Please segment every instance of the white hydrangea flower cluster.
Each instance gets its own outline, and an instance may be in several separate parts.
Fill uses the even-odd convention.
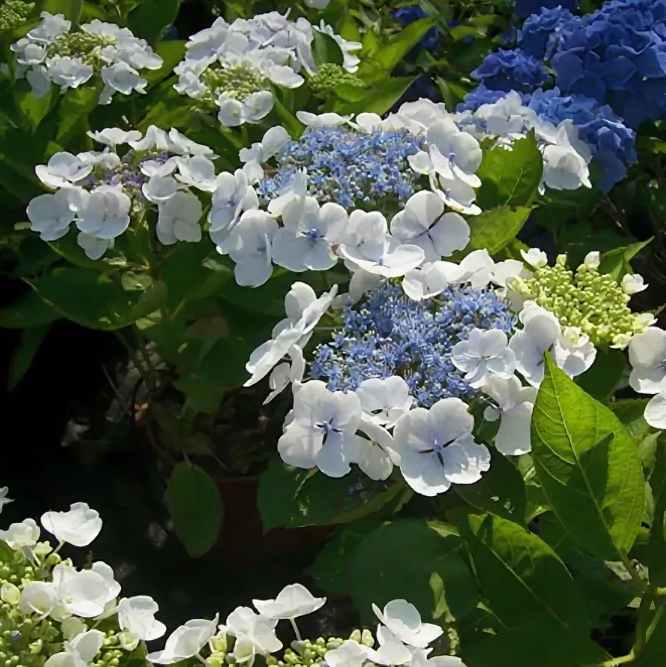
[[[495,140],[497,145],[510,149],[515,140],[527,136],[532,130],[543,157],[543,169],[541,191],[545,186],[558,190],[575,190],[582,186],[590,189],[589,166],[593,156],[588,145],[579,138],[577,129],[571,120],[562,121],[557,126],[540,118],[533,110],[523,105],[520,95],[516,91],[512,91],[495,103],[482,105],[474,112],[460,112],[453,115],[462,126],[480,140],[490,137]]]
[[[403,665],[410,667],[465,667],[461,659],[453,656],[428,657],[433,649],[428,647],[444,633],[443,628],[434,624],[424,623],[416,607],[405,600],[392,600],[382,609],[373,604],[373,609],[379,621],[375,638],[369,630],[355,630],[347,640],[332,638],[313,641],[302,639],[296,619],[319,610],[326,602],[326,598],[315,598],[302,584],[287,585],[274,600],[253,600],[254,607],[239,607],[229,614],[225,623],[218,626],[218,615],[211,622],[195,618],[178,628],[167,640],[164,650],[148,654],[147,660],[160,665],[174,664],[194,656],[209,665],[223,666],[241,664],[252,666],[258,657],[263,658],[268,665],[306,667],[325,664],[331,667],[361,667]],[[275,632],[280,620],[288,620],[291,624],[296,638],[281,656],[274,655],[285,647]],[[201,655],[207,646],[211,654],[205,658]]]
[[[40,98],[48,93],[52,84],[58,86],[63,93],[71,88],[75,89],[89,82],[98,73],[104,84],[99,103],[104,104],[110,103],[115,93],[128,95],[134,92],[145,93],[147,82],[141,75],[141,70],[158,70],[164,62],[143,39],[136,38],[129,29],[95,19],[76,28],[61,14],[53,15],[47,12],[41,12],[42,22],[10,47],[15,54],[14,69],[16,78],[27,78],[34,96]]]
[[[522,295],[520,288],[548,263],[543,251],[532,249],[519,260],[494,261],[485,249],[473,251],[458,264],[445,261],[426,262],[405,272],[400,290],[391,275],[355,272],[347,295],[337,296],[337,286],[318,297],[306,283],[294,283],[285,300],[286,318],[275,326],[272,338],[254,351],[247,365],[249,387],[269,375],[270,401],[291,384],[295,403],[277,447],[286,464],[306,469],[315,467],[328,476],[341,477],[349,473],[354,463],[373,480],[386,480],[397,467],[408,484],[418,493],[431,496],[447,491],[452,484],[471,484],[479,481],[490,465],[490,450],[474,440],[474,420],[469,411],[469,399],[480,393],[487,421],[501,420],[493,443],[501,455],[520,455],[530,452],[530,423],[537,391],[544,377],[544,354],[548,352],[560,369],[573,378],[589,370],[598,352],[585,331],[562,320],[562,300],[544,300],[556,308],[553,312]],[[441,308],[447,307],[439,340],[448,335],[447,322],[474,320],[476,298],[481,302],[482,321],[497,314],[499,325],[481,329],[473,324],[452,333],[452,347],[441,357],[431,348],[431,363],[451,364],[459,373],[453,377],[443,370],[443,382],[450,382],[449,395],[433,402],[414,388],[424,370],[418,363],[397,375],[383,374],[384,354],[390,359],[402,338],[391,343],[392,336],[407,336],[412,346],[431,345],[417,332],[431,323]],[[666,429],[666,332],[650,326],[655,318],[648,313],[636,320],[642,331],[629,342],[629,359],[633,367],[630,385],[639,392],[657,394],[646,413],[649,424]],[[314,367],[305,362],[304,352],[321,318],[327,316],[337,342],[315,356],[320,368],[313,377],[328,377],[329,384],[319,379],[303,380],[308,366],[312,377]],[[387,347],[377,348],[377,370],[366,372],[350,362],[358,348],[360,363],[375,364],[366,344],[384,336]],[[645,287],[640,276],[627,275],[617,289],[629,295]],[[392,332],[373,330],[372,310],[377,310],[380,323],[395,317]],[[354,311],[352,304],[380,289],[386,302],[364,301],[360,311]],[[333,362],[333,371],[321,371],[342,348],[350,355]],[[598,266],[600,253],[590,253],[585,262],[591,268]],[[354,327],[359,317],[364,321],[361,338]],[[431,311],[408,305],[431,302]],[[340,374],[354,380],[340,385]]]
[[[157,211],[156,236],[161,243],[168,245],[181,241],[197,242],[202,238],[201,220],[203,213],[202,203],[192,189],[210,193],[219,187],[212,158],[216,157],[210,148],[192,141],[172,127],[169,133],[150,125],[144,137],[139,131],[110,128],[88,134],[96,141],[106,146],[103,151],[91,151],[75,155],[65,152],[55,153],[47,163],[36,167],[37,175],[44,185],[56,192],[37,196],[28,204],[27,213],[32,228],[46,241],[56,240],[67,234],[71,223],[75,222],[79,230],[78,243],[91,259],[99,259],[129,226],[132,216],[142,224],[148,211]]]
[[[333,638],[311,641],[302,639],[296,620],[323,608],[327,598],[317,598],[301,584],[287,585],[274,599],[252,600],[254,609],[242,605],[228,615],[224,624],[219,624],[219,613],[212,620],[193,619],[178,628],[167,638],[164,648],[147,654],[143,642],[159,639],[166,633],[166,626],[154,617],[160,607],[150,596],[141,595],[120,599],[121,587],[108,563],[97,561],[81,571],[69,560],[62,560],[57,553],[65,543],[84,548],[92,543],[101,531],[103,523],[97,512],[84,503],[75,503],[65,512],[46,512],[41,518],[42,527],[59,541],[55,550],[48,541],[39,542],[41,531],[37,522],[29,518],[0,531],[0,540],[14,553],[11,560],[3,556],[0,566],[0,603],[6,635],[0,641],[8,664],[42,665],[46,667],[85,667],[89,665],[116,667],[144,658],[157,665],[169,665],[195,658],[210,666],[252,665],[259,656],[269,665],[297,665],[311,667],[324,661],[331,667],[344,667],[351,664],[361,667],[403,665],[411,667],[466,667],[459,658],[451,656],[428,658],[429,646],[445,632],[440,626],[423,622],[416,607],[404,600],[392,600],[382,609],[372,605],[379,622],[375,639],[369,630],[355,630],[347,640]],[[290,621],[296,640],[279,656],[272,655],[285,648],[275,632],[280,620]]]
[[[271,111],[274,103],[271,84],[290,89],[300,87],[305,82],[301,72],[317,73],[311,46],[315,31],[326,33],[337,42],[343,54],[345,71],[356,72],[360,60],[351,53],[361,48],[361,44],[344,40],[327,25],[313,26],[303,17],[294,22],[288,20],[287,16],[274,11],[245,19],[237,19],[230,24],[220,17],[211,26],[193,35],[187,43],[185,58],[174,70],[180,77],[174,87],[179,93],[194,98],[199,106],[209,112],[217,110],[219,120],[224,126],[233,127],[246,123],[257,123]]]
[[[92,663],[111,666],[131,657],[140,642],[153,640],[165,635],[166,626],[154,618],[159,607],[151,597],[143,595],[120,598],[121,588],[108,564],[98,561],[83,569],[78,569],[69,559],[63,560],[57,553],[65,543],[78,547],[87,547],[100,533],[103,523],[97,512],[84,503],[75,503],[65,512],[47,511],[41,518],[41,526],[59,542],[55,550],[48,541],[40,541],[41,527],[31,518],[12,524],[5,530],[0,530],[0,539],[13,553],[13,558],[0,562],[0,603],[2,607],[4,627],[11,640],[3,645],[4,656],[10,664],[43,665],[47,667],[84,667]],[[104,632],[97,627],[102,621],[106,622]]]

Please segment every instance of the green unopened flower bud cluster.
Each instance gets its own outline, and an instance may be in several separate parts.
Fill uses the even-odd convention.
[[[574,272],[566,267],[566,255],[559,255],[554,266],[544,266],[533,270],[533,278],[516,281],[511,287],[554,314],[558,319],[562,327],[578,327],[589,336],[591,342],[598,346],[604,346],[632,336],[646,327],[646,319],[644,315],[632,313],[628,305],[630,298],[612,276],[600,274],[596,266],[585,264],[580,265]]]
[[[228,66],[211,66],[202,73],[200,78],[202,83],[209,89],[199,100],[202,104],[210,109],[217,108],[216,102],[220,95],[225,94],[229,97],[242,102],[251,94],[270,89],[266,79],[259,69],[245,65],[232,65]]]
[[[100,56],[101,50],[105,47],[114,45],[117,42],[111,37],[87,33],[88,32],[73,32],[60,35],[53,40],[48,46],[46,52],[46,58],[59,57],[70,57],[81,61],[97,69],[101,68],[102,62]]]
[[[0,7],[0,31],[13,30],[25,24],[33,13],[35,8],[35,3],[24,2],[21,0],[7,0]]]
[[[35,565],[20,551],[14,551],[11,558],[6,558],[0,566],[0,667],[42,667],[49,656],[60,650],[62,638],[58,629],[48,618],[36,623],[34,618],[26,615],[19,610],[18,605],[20,594],[24,587],[33,581],[42,580],[43,576],[48,570]],[[51,565],[61,561],[55,553],[46,557]],[[38,545],[46,552],[50,551],[50,545]]]
[[[320,66],[316,74],[309,78],[308,84],[313,93],[318,96],[323,97],[332,92],[339,86],[347,85],[359,87],[363,87],[364,83],[359,77],[346,71],[342,66],[331,63],[326,63]]]

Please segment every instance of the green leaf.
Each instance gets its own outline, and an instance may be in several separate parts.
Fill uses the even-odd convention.
[[[627,363],[627,357],[622,351],[615,349],[602,350],[600,349],[591,368],[583,374],[577,378],[577,383],[582,389],[595,398],[602,401],[609,399],[613,394],[624,374]]]
[[[267,469],[261,476],[258,494],[258,505],[265,531],[278,527],[297,527],[313,525],[329,525],[353,521],[378,511],[390,502],[397,499],[405,490],[402,485],[389,482],[375,482],[356,470],[342,478],[337,479],[309,470],[297,469],[285,466],[279,457],[275,457]]]
[[[389,40],[387,44],[382,46],[373,53],[371,57],[363,60],[357,73],[362,79],[375,81],[385,77],[396,67],[427,32],[436,25],[437,19],[432,17],[417,20]],[[366,35],[371,33],[370,29]]]
[[[613,412],[584,392],[546,355],[545,375],[537,396],[532,422],[532,454],[538,476],[548,500],[563,525],[580,547],[605,560],[621,560],[632,547],[639,530],[644,508],[644,481],[641,462],[632,438]]]
[[[632,268],[630,264],[630,260],[653,240],[653,237],[645,241],[636,243],[631,245],[614,249],[602,254],[599,270],[600,274],[607,274],[612,276],[616,281],[620,282],[623,276],[628,273],[632,273]]]
[[[545,542],[525,528],[498,516],[468,516],[466,523],[461,524],[461,534],[468,548],[476,575],[480,583],[482,594],[491,610],[508,629],[518,629],[543,627],[560,629],[584,635],[589,631],[589,623],[583,601],[569,572],[557,555]]]
[[[476,203],[484,210],[497,206],[511,206],[528,205],[537,191],[541,180],[543,167],[543,158],[537,146],[534,136],[530,135],[513,143],[511,151],[500,146],[484,151],[482,161],[477,173],[483,184],[477,191]]]
[[[461,540],[450,527],[438,523],[415,519],[393,521],[368,535],[354,551],[351,564],[350,592],[365,623],[373,620],[372,603],[377,604],[381,608],[392,599],[406,599],[416,606],[425,622],[435,617],[437,609],[445,606],[455,618],[462,618],[475,609],[479,601],[478,592],[471,572],[465,561]]]
[[[355,550],[365,537],[378,528],[377,522],[369,520],[356,523],[336,533],[319,553],[313,564],[306,569],[305,573],[314,580],[318,589],[322,590],[329,595],[347,595],[351,589],[350,578],[350,571],[351,559]]]
[[[490,254],[494,255],[505,247],[518,233],[529,217],[532,208],[526,207],[518,207],[514,209],[508,207],[500,206],[476,216],[466,218],[471,231],[470,241],[464,252],[465,256],[474,250],[487,249]]]
[[[143,2],[133,9],[128,16],[128,26],[132,31],[136,37],[145,39],[149,44],[154,45],[164,32],[174,21],[178,14],[181,0],[152,0],[147,2]]]
[[[52,14],[63,14],[65,18],[71,21],[76,25],[79,21],[82,9],[82,0],[43,0],[40,4],[41,11],[46,11]]]
[[[59,122],[56,137],[56,141],[64,148],[76,139],[84,135],[90,129],[89,115],[97,106],[103,86],[102,82],[98,81],[97,85],[81,87],[76,89],[69,89],[64,96],[58,110]]]
[[[587,638],[560,630],[547,627],[529,627],[496,634],[470,646],[463,646],[462,657],[467,667],[555,667],[587,667],[604,663],[610,657],[603,649]]]
[[[358,91],[358,97],[354,101],[340,102],[335,105],[335,112],[342,114],[355,114],[363,112],[374,113],[382,115],[392,108],[416,79],[416,76],[409,77],[389,78],[373,85],[368,88],[350,87],[346,89],[354,88],[353,95]]]
[[[468,504],[480,510],[490,512],[519,523],[524,523],[527,501],[525,487],[522,476],[516,467],[511,461],[496,450],[493,450],[490,469],[479,482],[469,485],[455,485],[455,490]]]
[[[9,304],[0,309],[0,327],[12,329],[22,329],[32,327],[43,327],[60,318],[59,314],[42,300],[35,292],[31,290],[22,295]]]
[[[162,66],[156,70],[144,70],[141,75],[148,83],[149,88],[155,85],[172,74],[174,67],[182,60],[185,53],[185,41],[181,40],[160,41],[153,50],[164,60]]]
[[[175,467],[170,478],[167,491],[167,500],[175,531],[178,537],[191,557],[201,557],[215,545],[223,521],[224,507],[218,488],[208,474],[202,468],[185,461]]]
[[[341,49],[335,39],[326,33],[313,29],[312,52],[315,64],[318,67],[327,63],[343,65],[344,57]]]
[[[143,292],[125,291],[120,283],[106,275],[82,268],[65,267],[55,269],[41,278],[35,280],[31,283],[37,294],[60,315],[77,323],[93,329],[112,330],[122,328],[131,324],[141,317],[159,309],[166,297],[166,286],[162,283],[156,282]]]
[[[12,351],[12,355],[10,365],[7,385],[9,390],[12,392],[31,367],[34,358],[41,344],[50,328],[50,324],[27,328],[22,333],[21,341]]]
[[[32,89],[29,83],[18,81],[14,93],[14,98],[16,106],[22,118],[32,134],[36,131],[41,122],[49,112],[52,106],[54,91],[53,85],[49,90],[47,94],[40,98],[36,98],[32,93]]]

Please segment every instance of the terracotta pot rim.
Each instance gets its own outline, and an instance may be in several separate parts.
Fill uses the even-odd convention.
[[[178,463],[177,459],[172,458],[156,436],[154,425],[154,421],[150,413],[150,408],[148,408],[140,424],[145,430],[150,447],[160,460],[172,471]],[[227,485],[257,485],[260,479],[260,475],[253,475],[240,476],[222,475],[211,475],[211,478],[217,483]]]

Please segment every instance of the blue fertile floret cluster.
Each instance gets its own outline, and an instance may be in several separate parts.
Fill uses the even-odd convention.
[[[310,370],[311,377],[326,381],[330,390],[354,390],[366,379],[399,375],[405,379],[419,404],[427,408],[441,398],[452,396],[470,398],[476,393],[451,362],[451,350],[456,343],[467,338],[471,328],[500,329],[508,333],[515,327],[515,318],[505,302],[489,291],[463,287],[450,287],[435,300],[416,302],[407,297],[399,285],[383,284],[367,293],[360,306],[347,305],[343,313],[341,326],[334,332],[331,342],[318,346]]]
[[[303,168],[307,170],[309,193],[321,202],[336,202],[348,208],[365,204],[380,204],[382,200],[393,198],[404,202],[415,192],[414,173],[409,166],[408,157],[417,153],[421,148],[422,140],[405,130],[375,130],[371,132],[357,132],[350,128],[332,127],[307,128],[300,139],[288,143],[278,157],[278,168],[274,174],[263,179],[258,186],[260,195],[267,200],[275,198],[283,188],[287,187],[297,170]]]

